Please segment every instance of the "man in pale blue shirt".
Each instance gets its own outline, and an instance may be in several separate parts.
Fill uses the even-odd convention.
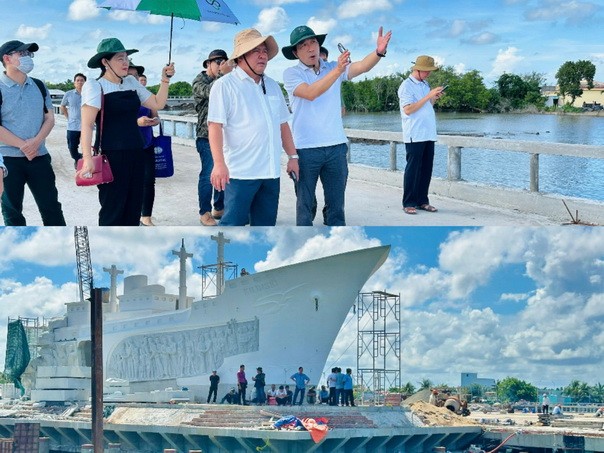
[[[67,128],[67,142],[69,151],[71,156],[74,160],[74,166],[77,166],[77,161],[83,156],[79,151],[79,146],[81,134],[81,94],[82,88],[87,79],[85,75],[79,73],[74,76],[74,89],[66,92],[61,102],[60,111],[68,121]]]
[[[45,226],[64,226],[65,222],[55,183],[56,178],[51,163],[51,158],[45,145],[45,139],[50,134],[55,122],[52,102],[48,91],[41,82],[31,78],[27,74],[34,69],[33,55],[40,47],[35,43],[26,43],[16,40],[12,40],[0,45],[0,51],[4,72],[0,74],[0,92],[2,100],[0,111],[0,152],[3,156],[8,173],[4,181],[4,191],[1,204],[5,226],[26,226],[26,220],[23,214],[24,187],[28,186],[36,202]]]
[[[306,385],[310,380],[308,376],[303,373],[303,367],[299,367],[298,372],[292,375],[291,378],[296,384],[296,388],[294,394],[292,404],[296,406],[296,402],[298,394],[301,394],[300,399],[298,405],[302,405],[304,399],[305,393],[305,389]]]
[[[413,66],[411,75],[401,83],[398,92],[402,119],[403,139],[405,143],[407,164],[404,172],[403,193],[403,209],[405,213],[413,215],[417,213],[417,209],[436,213],[436,208],[429,204],[428,192],[432,174],[434,154],[434,146],[437,139],[435,113],[432,105],[443,95],[444,87],[440,86],[431,90],[426,80],[434,70],[438,70],[432,57],[426,56],[419,56]]]

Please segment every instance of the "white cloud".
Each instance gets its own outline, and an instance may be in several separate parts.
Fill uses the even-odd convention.
[[[492,67],[491,76],[496,77],[506,72],[513,73],[516,69],[519,64],[525,59],[523,56],[518,55],[519,51],[516,47],[509,47],[506,49],[500,49],[494,62]]]
[[[462,20],[457,19],[452,21],[450,29],[449,34],[452,37],[458,37],[462,35],[467,29],[467,22],[464,20]]]
[[[526,10],[525,17],[530,21],[548,21],[556,22],[564,20],[568,24],[580,24],[581,22],[590,18],[598,11],[599,7],[595,3],[574,0],[570,1],[558,0],[542,0],[539,6]]]
[[[258,22],[252,26],[264,35],[271,34],[275,34],[284,31],[289,22],[289,18],[286,12],[283,8],[277,6],[261,10],[258,16]]]
[[[498,41],[499,37],[493,33],[489,32],[483,32],[469,37],[465,42],[472,44],[481,45],[490,44]]]
[[[41,27],[35,27],[27,26],[22,24],[18,27],[17,32],[17,37],[21,39],[31,40],[32,39],[43,39],[47,38],[52,28],[52,24],[49,23]]]
[[[392,9],[391,1],[387,0],[346,0],[338,7],[337,12],[338,17],[342,19],[352,18],[360,16],[364,16],[379,11],[386,11]]]
[[[311,28],[315,33],[320,34],[326,34],[336,27],[338,22],[334,19],[324,19],[326,20],[319,19],[312,15],[307,22],[307,26]]]
[[[307,0],[253,0],[253,3],[259,6],[266,7],[277,5],[291,4],[298,3],[306,3],[309,1]]]
[[[453,66],[453,68],[456,74],[461,75],[465,73],[466,71],[466,65],[463,63],[458,63]]]
[[[98,16],[100,11],[95,0],[75,0],[69,5],[68,12],[68,17],[70,20],[79,21],[85,20],[92,19]]]

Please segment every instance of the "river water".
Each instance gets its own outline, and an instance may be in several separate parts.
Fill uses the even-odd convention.
[[[604,117],[576,115],[510,114],[477,114],[437,113],[437,130],[439,134],[457,135],[475,134],[491,138],[593,145],[604,145]],[[604,201],[604,159],[593,159],[559,156],[540,155],[540,191],[562,195]],[[530,185],[529,166],[530,154],[467,148],[462,150],[462,178],[467,181],[511,188],[528,190]],[[345,128],[373,130],[401,131],[401,120],[398,112],[372,114],[348,113],[343,119]],[[389,168],[389,145],[382,145],[354,143],[352,147],[351,162],[381,168]],[[435,177],[447,178],[447,147],[437,145],[433,173]],[[397,161],[400,170],[404,169],[405,159],[404,144],[398,144]],[[186,128],[180,124],[177,128],[177,135],[186,136]]]
[[[573,115],[509,114],[473,114],[439,113],[437,117],[437,130],[439,134],[474,134],[501,139],[595,145],[604,145],[604,117],[597,117]],[[540,191],[575,197],[604,201],[604,159],[592,159],[558,156],[540,155]],[[462,178],[468,181],[520,189],[529,189],[529,154],[467,148],[462,150]],[[351,113],[343,117],[345,128],[374,130],[401,131],[401,122],[399,113],[363,114]],[[389,145],[356,144],[352,145],[351,162],[385,168],[389,168]],[[437,145],[435,154],[434,177],[447,178],[447,147]],[[399,169],[404,169],[405,157],[404,144],[398,144],[397,159]]]

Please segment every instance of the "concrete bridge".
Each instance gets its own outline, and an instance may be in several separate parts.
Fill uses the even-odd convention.
[[[449,150],[449,175],[446,179],[434,178],[430,190],[431,203],[439,208],[439,213],[419,212],[415,217],[402,213],[402,173],[396,160],[396,148],[402,141],[401,134],[392,132],[346,130],[350,138],[374,139],[390,143],[390,168],[381,169],[352,164],[346,192],[346,208],[347,224],[351,226],[465,226],[508,225],[512,226],[557,225],[572,221],[563,200],[574,216],[584,223],[604,225],[604,202],[539,192],[539,154],[567,155],[595,159],[604,159],[604,146],[569,145],[537,142],[521,142],[470,137],[440,136],[439,141],[447,145]],[[199,156],[194,146],[194,117],[162,115],[165,133],[174,135],[177,125],[182,123],[188,132],[188,138],[173,137],[175,176],[156,180],[156,198],[153,216],[157,225],[199,225],[197,190],[197,181],[200,168]],[[464,147],[477,147],[529,153],[531,181],[529,188],[518,190],[465,182],[462,177]],[[68,225],[97,225],[99,207],[96,187],[75,187],[73,162],[67,150],[65,137],[66,123],[62,116],[57,116],[57,124],[47,140],[57,178],[57,187]],[[292,183],[285,173],[285,159],[283,155],[281,191],[277,226],[295,226],[295,197]],[[24,211],[29,225],[42,225],[41,219],[30,193],[26,190]],[[323,204],[321,188],[317,189],[318,203]],[[316,218],[315,225],[321,227],[321,220]],[[353,143],[351,153],[356,151]]]

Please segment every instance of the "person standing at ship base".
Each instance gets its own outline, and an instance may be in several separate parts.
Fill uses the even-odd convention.
[[[252,378],[254,382],[254,386],[256,390],[256,401],[258,405],[264,405],[266,398],[264,389],[265,385],[265,375],[262,370],[262,367],[258,367],[256,376],[253,376]]]
[[[246,401],[246,391],[248,382],[245,375],[245,365],[242,364],[237,374],[238,390],[238,405],[248,405]]]
[[[431,89],[426,80],[432,72],[438,70],[433,58],[423,55],[416,58],[411,75],[403,81],[398,90],[403,136],[406,152],[406,167],[404,172],[403,189],[403,211],[407,214],[415,215],[418,209],[435,213],[438,210],[429,204],[428,193],[433,168],[434,148],[437,139],[436,120],[433,104],[443,95],[445,87],[441,86]]]
[[[207,401],[208,405],[213,394],[213,403],[216,403],[216,399],[217,395],[218,385],[220,381],[220,377],[217,375],[217,371],[213,369],[212,373],[209,378],[210,382],[210,386],[209,393],[207,399]]]
[[[543,414],[547,414],[549,413],[549,409],[550,401],[548,396],[544,392],[542,400],[542,410]]]
[[[301,394],[299,402],[299,405],[302,405],[304,399],[305,391],[306,384],[310,381],[309,377],[303,373],[303,367],[299,367],[298,372],[294,374],[290,377],[296,384],[296,386],[292,402],[293,405],[296,405],[296,402],[298,394]]]

